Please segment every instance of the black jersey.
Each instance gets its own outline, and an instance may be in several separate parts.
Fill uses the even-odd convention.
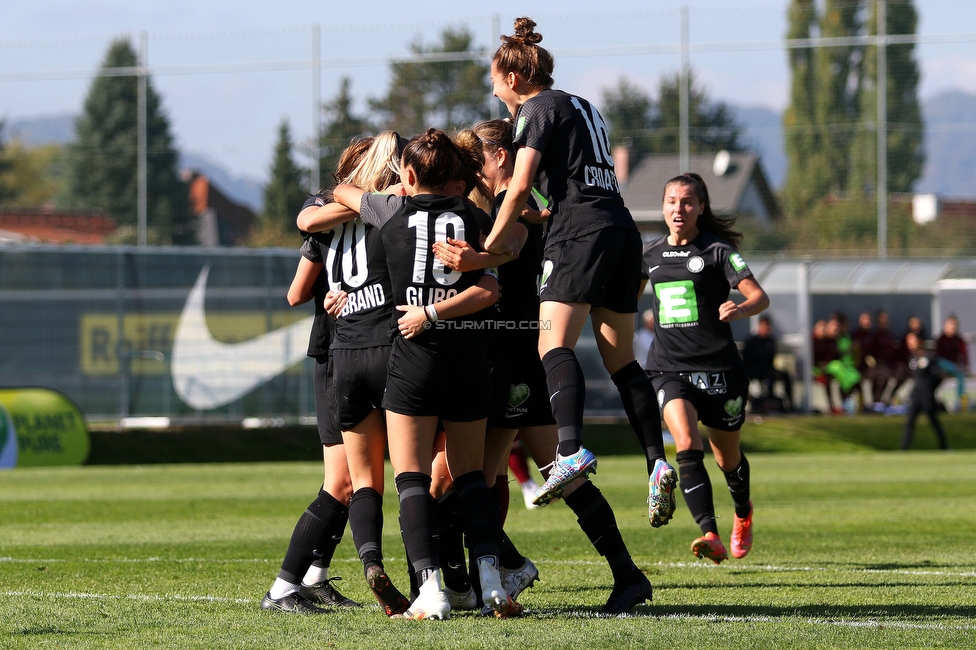
[[[499,320],[509,322],[533,321],[539,318],[539,280],[542,271],[543,251],[543,225],[519,220],[527,229],[529,235],[517,258],[498,267],[499,283],[502,289],[502,296],[499,302]],[[504,190],[495,197],[494,210],[496,214],[504,198]],[[529,197],[529,208],[538,209],[534,199]]]
[[[341,236],[341,227],[320,233],[304,233],[305,239],[300,251],[302,256],[314,263],[320,263],[325,265],[313,284],[314,315],[307,354],[311,357],[318,357],[328,354],[334,331],[334,319],[324,310],[324,298],[336,276],[336,269],[334,255],[330,255],[334,240]],[[329,202],[324,194],[316,194],[305,201],[303,209],[313,206],[319,207]]]
[[[465,241],[478,252],[482,250],[480,239],[489,218],[483,211],[459,198],[431,195],[404,197],[376,194],[365,194],[361,202],[361,217],[364,222],[379,229],[393,290],[394,305],[433,305],[452,297],[475,285],[485,272],[481,270],[460,272],[449,269],[433,254],[432,246],[435,241],[445,241],[449,238]],[[410,341],[428,347],[465,348],[480,344],[484,339],[483,312],[440,322]]]
[[[333,237],[333,251],[337,258],[337,281],[342,290],[347,293],[347,301],[335,326],[335,335],[332,348],[358,349],[389,345],[396,330],[391,282],[379,230],[358,218],[343,224],[341,237]]]
[[[730,324],[719,319],[719,306],[728,300],[730,289],[752,274],[740,255],[729,244],[710,233],[702,232],[686,246],[671,246],[666,236],[644,245],[643,264],[651,285],[651,299],[656,318],[655,337],[650,350],[647,368],[654,371],[677,372],[697,370],[718,371],[742,367],[742,362],[734,341]]]
[[[522,104],[516,114],[514,142],[517,147],[526,146],[542,153],[536,179],[540,191],[550,200],[552,213],[547,234],[547,243],[576,238],[609,226],[621,226],[636,230],[636,226],[621,197],[612,159],[607,126],[597,110],[587,100],[561,91],[549,89],[541,92]]]

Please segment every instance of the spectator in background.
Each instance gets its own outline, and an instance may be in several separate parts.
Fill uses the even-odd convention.
[[[781,404],[781,410],[793,410],[792,397],[792,379],[788,373],[775,368],[774,361],[777,350],[777,341],[773,334],[773,326],[771,318],[767,314],[759,317],[757,332],[746,340],[743,352],[743,359],[747,374],[749,378],[759,380],[762,386],[762,397],[753,401],[753,408],[758,411],[768,411],[768,400],[775,397],[773,391],[775,381],[782,381],[784,394]]]
[[[965,387],[965,381],[969,366],[968,351],[965,341],[958,335],[958,320],[955,314],[950,314],[943,324],[942,333],[936,342],[936,354],[938,365],[947,373],[955,377],[957,382],[957,412],[963,412],[967,410]]]
[[[836,381],[840,390],[842,402],[846,402],[858,388],[861,380],[861,375],[856,367],[853,354],[853,345],[851,337],[848,331],[848,322],[846,316],[840,312],[835,312],[827,322],[825,335],[834,341],[833,350],[833,358],[828,359],[823,370]]]
[[[889,329],[889,316],[885,310],[879,309],[876,313],[875,318],[876,328],[870,343],[876,364],[871,369],[868,377],[872,383],[873,409],[878,412],[883,412],[890,403],[891,397],[902,383],[908,378],[908,368],[903,356],[901,342],[893,337]]]
[[[836,340],[827,334],[827,320],[821,319],[815,322],[812,333],[813,366],[813,374],[814,380],[823,385],[826,390],[829,410],[833,413],[841,413],[841,404],[835,404],[831,384],[836,382],[826,370],[826,364],[837,357]]]
[[[923,346],[923,339],[915,332],[910,330],[905,337],[905,347],[909,355],[908,366],[912,374],[913,384],[900,448],[904,451],[908,449],[912,441],[916,419],[921,412],[925,412],[935,432],[940,448],[944,450],[948,449],[947,437],[938,417],[938,404],[935,397],[935,389],[944,377],[944,373],[939,366],[934,355],[926,352]]]
[[[648,354],[655,335],[654,330],[655,322],[653,309],[647,309],[641,315],[642,323],[635,336],[634,349],[636,359],[642,368],[646,368]]]

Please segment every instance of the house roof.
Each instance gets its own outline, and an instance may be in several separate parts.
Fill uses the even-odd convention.
[[[243,243],[258,218],[251,209],[232,200],[219,190],[206,175],[188,169],[183,175],[189,186],[189,200],[191,212],[203,221],[213,221],[207,225],[201,224],[199,236],[203,245],[238,245]]]
[[[748,153],[730,153],[730,161],[724,174],[718,177],[713,168],[716,154],[697,154],[689,157],[689,171],[699,174],[706,183],[714,212],[721,215],[732,215],[751,213],[762,219],[777,218],[780,214],[779,207],[762,170],[758,154]],[[637,221],[658,221],[664,219],[661,212],[662,192],[667,181],[681,173],[678,156],[670,155],[643,156],[628,174],[628,179],[622,188],[622,195],[627,206]]]
[[[102,244],[106,236],[117,230],[117,225],[113,219],[98,211],[87,211],[47,208],[0,208],[0,241],[19,242],[39,242],[59,244]]]

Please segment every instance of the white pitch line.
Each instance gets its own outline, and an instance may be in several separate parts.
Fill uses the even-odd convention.
[[[231,598],[212,596],[190,596],[177,594],[157,595],[128,594],[124,595],[102,594],[79,592],[55,592],[33,591],[8,591],[0,592],[0,596],[7,597],[22,597],[27,596],[34,597],[101,600],[129,600],[155,602],[177,601],[182,602],[213,602],[218,603],[222,602],[238,604],[250,604],[258,601],[254,599],[240,598]]]

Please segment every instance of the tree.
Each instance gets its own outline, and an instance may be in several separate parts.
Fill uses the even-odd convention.
[[[293,160],[293,147],[288,120],[282,120],[270,173],[270,179],[264,190],[264,204],[262,214],[262,226],[267,229],[284,231],[293,230],[296,217],[308,195],[304,192],[306,174]]]
[[[788,166],[784,194],[787,211],[793,214],[801,214],[822,195],[822,190],[811,183],[808,165],[818,147],[820,134],[816,128],[815,102],[814,47],[803,47],[788,50],[790,68],[792,73],[791,90],[791,101],[783,116],[784,130]],[[789,24],[787,38],[791,40],[810,39],[816,20],[815,0],[794,0],[790,5],[788,13]]]
[[[917,90],[919,75],[918,64],[914,57],[914,43],[886,45],[886,99],[888,192],[910,192],[916,180],[921,176],[924,163],[923,136],[923,125]],[[876,186],[877,172],[877,131],[876,127],[878,76],[877,46],[871,45],[866,49],[861,100],[862,127],[853,151],[855,157],[850,186],[852,193],[871,194]],[[890,35],[912,34],[916,32],[918,16],[911,2],[887,4],[886,33]],[[873,3],[867,32],[873,36],[877,35],[877,3]]]
[[[370,100],[370,107],[379,114],[384,128],[393,129],[405,135],[417,134],[433,126],[449,131],[465,127],[488,118],[490,90],[488,81],[490,69],[488,65],[471,60],[447,61],[398,62],[391,65],[392,81],[385,98]],[[419,40],[410,45],[411,52],[416,55],[472,52],[473,36],[464,28],[457,30],[448,28],[441,33],[441,45],[426,47]]]
[[[623,144],[628,138],[635,158],[648,154],[678,154],[680,147],[680,75],[661,77],[659,88],[659,101],[655,102],[645,93],[624,78],[619,79],[616,88],[603,90],[604,109],[600,113],[609,121],[612,144]],[[723,102],[712,102],[704,89],[697,85],[692,74],[689,79],[689,147],[693,153],[713,153],[721,150],[742,151],[741,128],[736,124],[733,110]]]
[[[76,120],[76,143],[70,147],[68,161],[68,192],[63,201],[70,206],[104,209],[122,226],[134,226],[137,221],[137,90],[138,78],[134,75],[98,76],[92,83],[85,101],[82,115]],[[161,99],[148,78],[146,84],[147,163],[147,223],[151,240],[158,243],[188,244],[195,240],[188,209],[188,190],[177,170],[178,154],[174,147],[168,118],[163,111]],[[101,68],[107,70],[137,66],[137,56],[128,40],[120,39],[112,42]]]
[[[689,71],[688,85],[689,89],[688,100],[689,147],[691,153],[713,153],[723,149],[731,151],[741,151],[744,147],[740,141],[742,130],[735,122],[734,110],[723,102],[711,102],[705,89],[697,84],[693,73]],[[656,114],[652,122],[652,149],[654,153],[677,153],[680,148],[680,94],[681,74],[662,77],[659,86],[659,97]]]
[[[5,125],[5,121],[0,120],[0,205],[7,204],[17,197],[17,193],[12,175],[14,163],[10,150],[5,141],[4,133]]]
[[[366,118],[353,115],[351,109],[353,101],[349,91],[351,83],[349,78],[343,77],[340,82],[339,93],[334,100],[322,106],[326,117],[319,140],[320,169],[324,180],[335,171],[342,152],[355,138],[363,136],[371,132],[372,128]],[[320,184],[329,185],[325,181],[320,179]]]

